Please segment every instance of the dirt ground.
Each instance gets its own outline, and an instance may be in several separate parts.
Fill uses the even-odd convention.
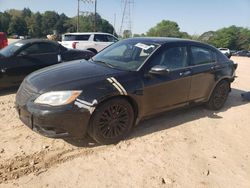
[[[232,85],[232,90],[224,108],[217,112],[209,111],[200,106],[173,112],[169,112],[140,123],[129,138],[116,145],[103,146],[97,145],[87,138],[82,140],[68,141],[57,139],[51,139],[38,135],[22,124],[18,118],[14,108],[15,94],[0,92],[0,187],[37,187],[89,187],[117,187],[121,188],[136,187],[165,187],[196,188],[209,187],[232,188],[250,188],[250,103],[242,100],[240,94],[246,91],[250,91],[250,58],[232,57],[234,61],[238,63],[237,73],[238,77]]]

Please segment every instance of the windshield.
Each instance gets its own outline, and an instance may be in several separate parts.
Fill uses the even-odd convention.
[[[5,57],[9,57],[13,55],[14,55],[15,52],[21,48],[24,44],[19,41],[14,43],[13,43],[0,50],[0,54]]]
[[[138,42],[138,40],[124,40],[116,43],[110,46],[99,53],[95,56],[93,57],[93,61],[96,62],[102,62],[111,66],[112,67],[117,68],[123,70],[136,71],[144,62],[156,49],[159,45],[157,44],[145,42],[141,41],[142,42]]]

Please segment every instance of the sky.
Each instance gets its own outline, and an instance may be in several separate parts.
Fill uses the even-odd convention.
[[[207,31],[214,30],[233,25],[250,28],[250,0],[132,0],[135,2],[131,6],[131,10],[132,32],[138,34],[145,33],[152,27],[163,20],[169,20],[177,22],[181,31],[186,32],[192,35],[195,34],[201,34]],[[64,13],[68,16],[72,17],[77,15],[77,0],[0,0],[0,12],[10,9],[17,9],[21,10],[24,8],[30,8],[33,13],[38,11],[42,13],[48,10],[58,12],[59,14]],[[97,0],[97,12],[105,19],[115,26],[117,33],[120,30],[125,0]],[[81,0],[80,5],[80,11],[94,11],[94,5],[90,3],[84,3],[84,0]],[[127,25],[127,21],[123,27]]]

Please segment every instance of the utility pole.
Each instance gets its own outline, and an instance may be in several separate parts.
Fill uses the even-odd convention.
[[[80,12],[79,8],[80,0],[76,0],[78,1],[77,12],[77,32],[79,32],[79,12]]]
[[[93,26],[92,24],[93,30],[95,33],[97,29],[97,0],[81,0],[82,1],[84,2],[82,3],[89,4],[93,4],[94,2],[94,21],[93,19],[93,11],[91,11],[92,14],[88,14],[88,15],[92,15],[91,17],[92,21],[91,19]],[[80,0],[78,0],[78,14],[79,12],[79,2]],[[91,13],[88,11],[86,12],[85,10],[83,13]]]
[[[96,28],[97,18],[97,0],[95,0],[94,4],[95,4],[94,18],[94,32],[96,32]]]
[[[114,26],[113,32],[113,36],[115,33],[116,21],[116,12],[114,15],[114,19],[113,28]]]
[[[131,6],[135,5],[134,4],[134,0],[124,0],[123,3],[124,1],[124,6],[122,18],[119,34],[121,35],[119,36],[123,36],[124,32],[125,31],[129,33],[129,36],[126,37],[131,37],[132,33],[132,27],[131,10]]]

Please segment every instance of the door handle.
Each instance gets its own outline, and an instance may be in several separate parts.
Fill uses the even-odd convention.
[[[216,70],[221,68],[221,66],[219,65],[215,65],[211,67],[212,70]]]
[[[187,76],[191,74],[191,71],[190,70],[186,70],[186,71],[180,73],[180,76]]]
[[[1,71],[3,73],[5,73],[7,69],[6,68],[2,68]]]

